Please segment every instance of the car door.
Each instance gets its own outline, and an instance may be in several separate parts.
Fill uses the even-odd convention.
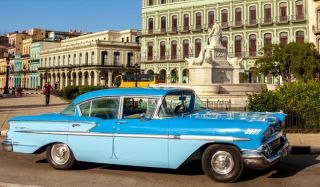
[[[105,98],[100,98],[90,101],[79,104],[79,112],[83,121],[90,121],[90,123],[73,123],[69,128],[70,133],[68,139],[71,148],[74,152],[77,160],[82,161],[102,163],[112,163],[112,159],[114,159],[113,150],[113,137],[114,129],[119,117],[119,106],[120,100],[116,97],[107,97]]]
[[[123,100],[123,110],[122,118],[118,122],[115,129],[114,140],[114,152],[119,164],[152,167],[161,167],[165,168],[168,167],[168,119],[154,119],[153,115],[159,103],[159,98],[131,97],[125,97]]]

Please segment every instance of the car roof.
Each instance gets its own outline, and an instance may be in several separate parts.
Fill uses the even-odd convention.
[[[78,104],[87,100],[88,100],[101,97],[105,97],[110,96],[110,97],[117,96],[145,96],[149,97],[152,96],[161,97],[166,95],[171,92],[178,91],[191,91],[191,89],[179,88],[116,88],[114,89],[107,89],[90,92],[83,94],[79,96],[74,100],[74,104]]]

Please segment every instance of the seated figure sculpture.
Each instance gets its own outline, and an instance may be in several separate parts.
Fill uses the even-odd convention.
[[[220,25],[216,23],[215,23],[212,28],[209,28],[209,33],[208,37],[209,45],[205,47],[200,51],[199,56],[200,57],[194,58],[185,58],[189,65],[201,65],[204,63],[210,63],[210,58],[212,58],[211,53],[212,49],[213,51],[215,46],[221,46],[221,40],[222,30]]]

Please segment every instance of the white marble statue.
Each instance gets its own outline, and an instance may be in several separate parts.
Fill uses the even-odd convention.
[[[209,45],[205,47],[200,51],[199,56],[198,58],[188,58],[184,59],[190,64],[188,65],[195,65],[193,64],[201,65],[204,63],[210,63],[210,58],[212,58],[212,50],[214,50],[214,47],[219,46],[221,46],[221,40],[222,30],[220,25],[216,23],[215,23],[212,28],[209,28],[209,33],[208,37]]]

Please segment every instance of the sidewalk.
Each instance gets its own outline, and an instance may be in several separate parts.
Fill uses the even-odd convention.
[[[45,106],[45,99],[43,95],[31,94],[33,95],[29,95],[17,96],[16,97],[12,96],[9,98],[0,98],[0,130],[4,130],[8,128],[7,124],[7,120],[15,116],[32,115],[51,112],[56,112],[63,111],[63,109],[69,104],[65,101],[64,101],[57,97],[53,96],[51,96],[50,100],[50,104],[49,106]]]

